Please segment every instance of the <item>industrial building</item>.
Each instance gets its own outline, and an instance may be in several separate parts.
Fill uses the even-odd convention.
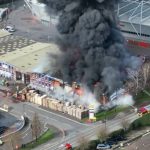
[[[11,36],[8,32],[0,30],[0,38],[1,42],[0,43],[1,47],[0,48],[0,52],[2,52],[0,55],[0,75],[6,77],[6,78],[10,78],[15,80],[20,81],[26,84],[30,83],[31,79],[38,73],[33,74],[33,72],[47,72],[49,69],[48,59],[48,55],[51,54],[59,53],[59,49],[55,44],[47,43],[33,42],[35,41],[27,42],[25,38],[25,40],[24,43],[18,39],[15,42],[15,39],[12,40],[10,39],[12,35]],[[4,42],[5,45],[3,45],[3,41],[6,41],[8,38],[8,43]],[[18,46],[16,46],[17,44],[18,41]],[[11,49],[10,50],[10,51],[7,50]],[[5,36],[5,40],[4,38]],[[15,48],[14,46],[15,44]],[[6,48],[6,52],[5,50]],[[44,65],[43,63],[44,61]]]

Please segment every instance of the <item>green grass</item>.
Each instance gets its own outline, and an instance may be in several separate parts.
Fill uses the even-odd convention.
[[[45,143],[53,138],[54,134],[53,133],[49,128],[45,133],[38,138],[37,141],[36,141],[26,144],[25,148],[21,148],[20,150],[30,150],[40,145]]]
[[[149,105],[150,101],[150,96],[144,92],[142,91],[140,92],[139,92],[137,96],[134,97],[135,101],[135,105],[139,106],[143,103],[148,103]],[[146,92],[147,90],[150,94],[150,89],[146,89]]]
[[[124,111],[128,109],[130,107],[119,107],[121,106],[115,108],[105,111],[101,111],[103,112],[96,113],[95,118],[96,116],[96,121],[103,120],[105,120],[105,118],[108,119],[110,119],[114,117],[119,113]],[[88,119],[89,118],[86,118],[82,119],[82,122],[86,122]]]
[[[140,118],[131,123],[130,128],[128,129],[132,130],[136,130],[140,128],[150,126],[150,114],[146,114],[144,115]]]
[[[111,109],[112,110],[105,111],[98,113],[95,115],[98,122],[98,120],[104,120],[106,117],[106,119],[110,119],[114,117],[119,113],[124,111],[128,109],[128,107],[118,107]]]

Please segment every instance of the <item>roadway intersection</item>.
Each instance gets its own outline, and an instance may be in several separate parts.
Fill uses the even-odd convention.
[[[99,128],[105,125],[105,124],[101,122],[97,122],[92,124],[87,124],[81,123],[75,120],[68,118],[64,115],[62,115],[40,108],[38,105],[26,102],[22,103],[12,103],[10,99],[7,98],[7,104],[11,106],[12,108],[11,112],[10,113],[18,115],[26,114],[25,115],[30,118],[31,120],[35,112],[39,115],[40,120],[43,122],[45,127],[46,127],[46,123],[47,124],[54,126],[59,129],[63,134],[65,130],[66,134],[67,132],[66,136],[64,133],[62,137],[56,137],[58,138],[52,140],[45,144],[34,149],[37,150],[57,150],[61,149],[62,150],[62,147],[59,146],[68,142],[72,144],[74,146],[78,145],[78,140],[81,135],[86,137],[86,138],[90,140],[96,138],[98,129]],[[118,129],[122,127],[121,126],[122,117],[117,117],[112,120],[108,120],[106,123],[106,126],[109,131],[113,131]],[[123,117],[131,121],[132,121],[138,118],[138,117],[137,113],[132,112],[130,115],[130,113]],[[24,143],[28,142],[29,138],[31,138],[30,128],[29,128],[25,131],[23,137],[25,138],[23,139]],[[6,99],[4,99],[0,102],[6,103]]]

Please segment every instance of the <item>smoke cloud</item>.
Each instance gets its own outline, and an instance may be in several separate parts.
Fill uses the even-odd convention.
[[[74,93],[71,89],[70,87],[70,91],[68,91],[62,87],[58,87],[56,88],[55,89],[52,96],[53,97],[60,100],[64,102],[64,101],[69,102],[72,104],[81,105],[86,107],[87,109],[91,104],[94,108],[94,110],[96,113],[99,109],[100,104],[97,100],[93,94],[94,93],[91,93],[89,89],[86,87],[82,88],[84,89],[84,91],[83,95],[80,96]]]
[[[119,0],[45,0],[46,4],[56,12],[60,14],[59,21],[57,28],[61,35],[58,43],[63,53],[56,57],[57,61],[56,70],[60,70],[63,77],[64,81],[70,82],[74,81],[81,82],[92,90],[93,84],[99,81],[103,81],[108,93],[112,93],[123,85],[123,81],[126,79],[125,68],[136,69],[140,64],[140,60],[135,57],[130,55],[128,51],[124,45],[125,41],[119,30],[117,26],[118,23],[116,18],[115,9]]]
[[[133,97],[131,95],[127,94],[126,95],[120,96],[115,103],[118,105],[128,106],[132,106],[134,103]]]

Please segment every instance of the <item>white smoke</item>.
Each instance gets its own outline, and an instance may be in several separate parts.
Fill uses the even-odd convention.
[[[33,72],[40,73],[47,72],[45,71],[49,70],[50,63],[49,58],[45,53],[44,57],[43,55],[39,61],[38,61],[36,66],[33,70]]]
[[[135,103],[134,102],[132,95],[126,94],[124,95],[123,95],[119,97],[118,98],[116,101],[117,106],[118,105],[127,106],[131,106]]]
[[[79,105],[77,106],[81,105],[87,108],[89,108],[89,106],[93,106],[95,111],[95,112],[99,110],[98,109],[100,105],[100,104],[96,99],[94,95],[86,88],[84,86],[83,90],[84,88],[83,93],[84,94],[80,96],[74,93],[73,89],[70,86],[70,90],[66,90],[65,88],[59,86],[55,88],[54,91],[53,95],[51,96],[61,101],[66,102],[70,102],[72,104]]]
[[[95,95],[89,90],[85,87],[84,88],[84,93],[82,97],[80,97],[80,102],[82,105],[86,105],[88,108],[91,104],[94,108],[95,112],[97,112],[100,105],[100,104],[96,99]]]

